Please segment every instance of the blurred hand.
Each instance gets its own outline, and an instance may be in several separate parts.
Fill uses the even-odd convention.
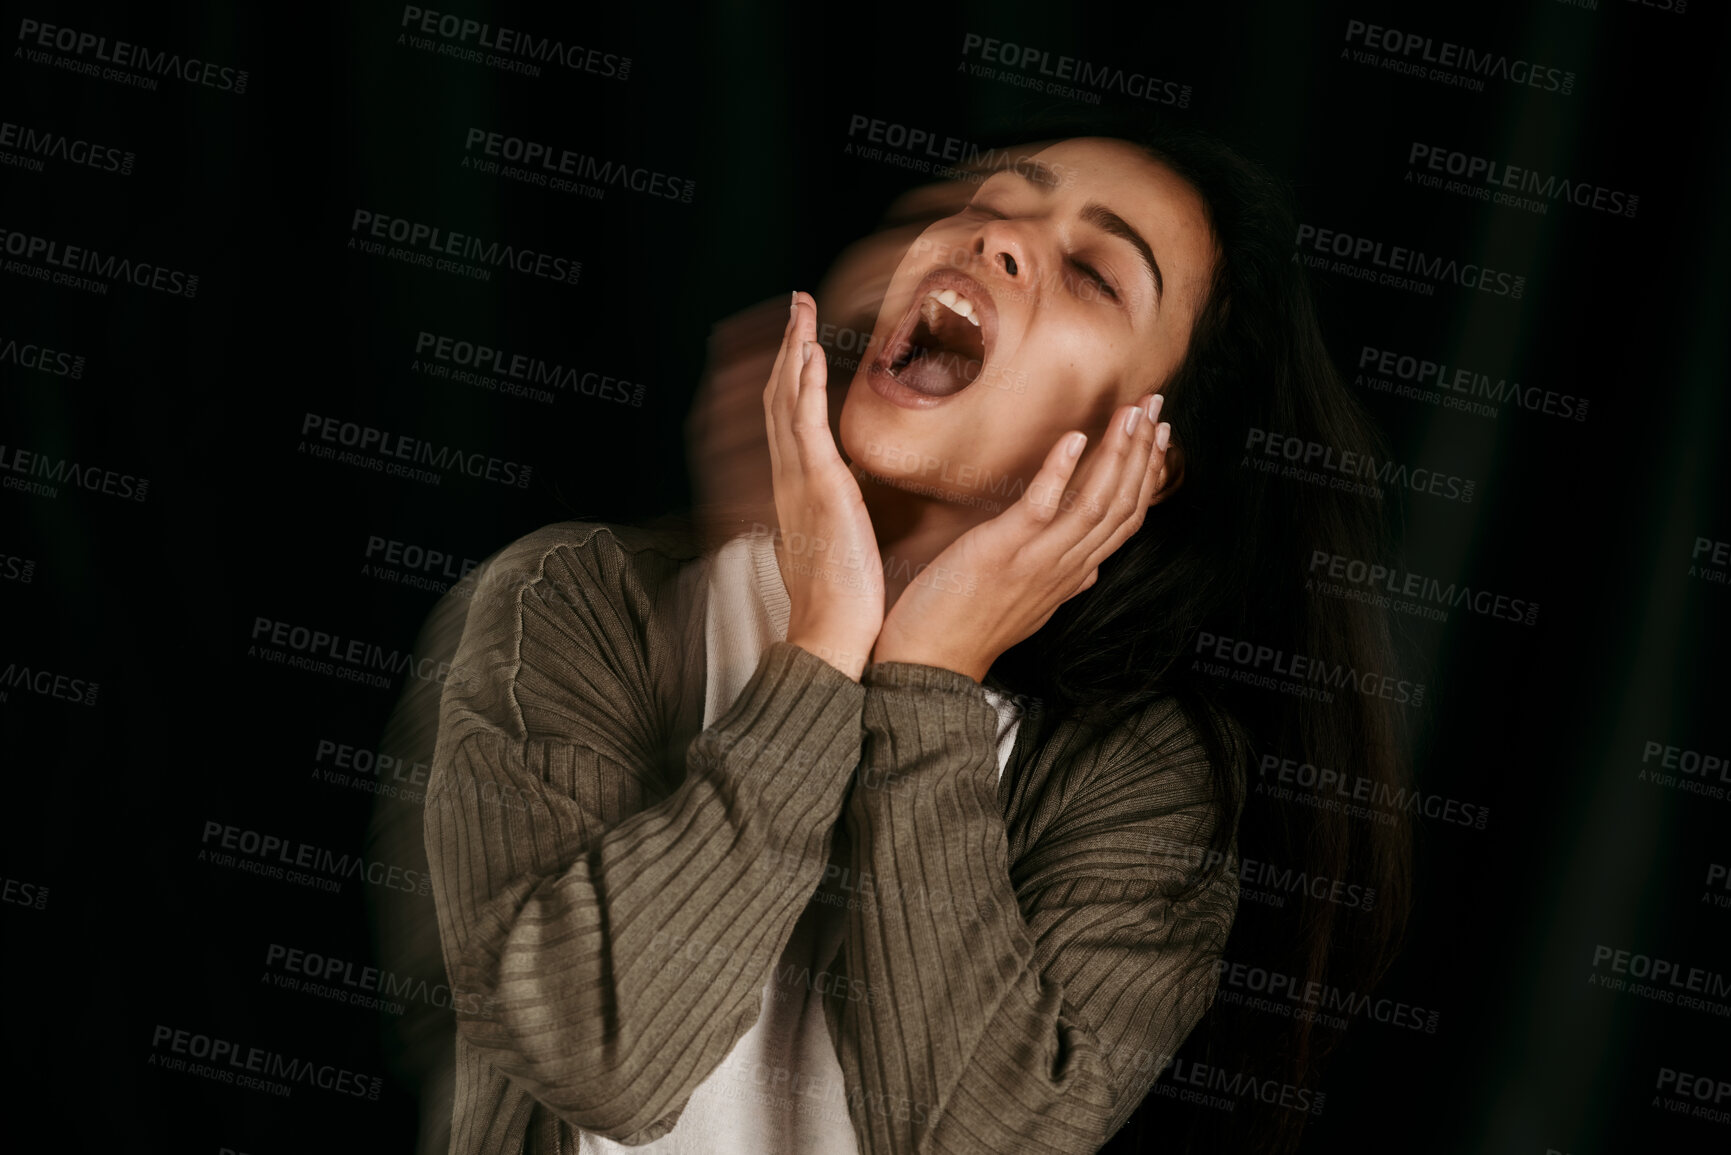
[[[777,522],[776,559],[791,602],[787,641],[810,651],[858,681],[884,620],[884,579],[875,533],[857,481],[841,457],[829,421],[826,358],[816,339],[816,302],[807,294],[795,293],[782,345],[763,394]]]

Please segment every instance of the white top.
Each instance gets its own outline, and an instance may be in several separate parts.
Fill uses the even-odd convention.
[[[846,903],[852,894],[842,874],[826,879],[799,918],[778,963],[766,977],[760,1016],[724,1059],[694,1091],[673,1130],[650,1144],[632,1147],[585,1133],[580,1136],[581,1155],[859,1155],[847,1109],[844,1082],[820,1001],[836,980],[828,971],[846,932]],[[735,536],[717,551],[710,570],[706,612],[707,683],[704,725],[707,729],[737,699],[769,644],[785,640],[791,605],[767,534]],[[1001,777],[1020,723],[1020,709],[1002,695],[984,690],[1000,717],[998,770]]]

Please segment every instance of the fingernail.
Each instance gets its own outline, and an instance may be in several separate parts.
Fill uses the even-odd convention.
[[[1161,423],[1158,427],[1156,431],[1155,441],[1158,448],[1163,451],[1167,448],[1170,440],[1170,435],[1171,427],[1169,423]]]
[[[802,343],[802,363],[809,363],[812,355],[812,344],[809,340]]]
[[[1156,419],[1162,410],[1164,399],[1163,394],[1157,393],[1152,395],[1148,408],[1148,414],[1151,420]]]
[[[790,300],[790,314],[797,310],[798,298],[798,292],[796,289],[792,294]]]
[[[1125,434],[1133,434],[1136,429],[1138,422],[1145,413],[1140,405],[1131,407],[1125,418],[1124,428]]]
[[[1080,454],[1085,445],[1087,439],[1085,434],[1076,432],[1069,435],[1066,441],[1065,450],[1068,457],[1075,458]]]

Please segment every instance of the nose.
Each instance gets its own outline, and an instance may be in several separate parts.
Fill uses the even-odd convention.
[[[976,235],[973,245],[975,258],[990,266],[995,273],[1013,283],[1022,284],[1030,280],[1030,249],[1027,241],[1010,221],[996,220],[985,223]]]

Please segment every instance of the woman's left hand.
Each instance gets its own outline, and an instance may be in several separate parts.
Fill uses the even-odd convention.
[[[1039,629],[1063,602],[1095,584],[1099,565],[1139,529],[1164,477],[1170,425],[1157,424],[1163,399],[1154,393],[1136,405],[1119,408],[1103,440],[1073,489],[1070,485],[1086,435],[1072,431],[1059,439],[1021,499],[1002,513],[968,530],[942,551],[897,599],[884,621],[871,660],[912,662],[951,669],[981,682],[998,656]]]

